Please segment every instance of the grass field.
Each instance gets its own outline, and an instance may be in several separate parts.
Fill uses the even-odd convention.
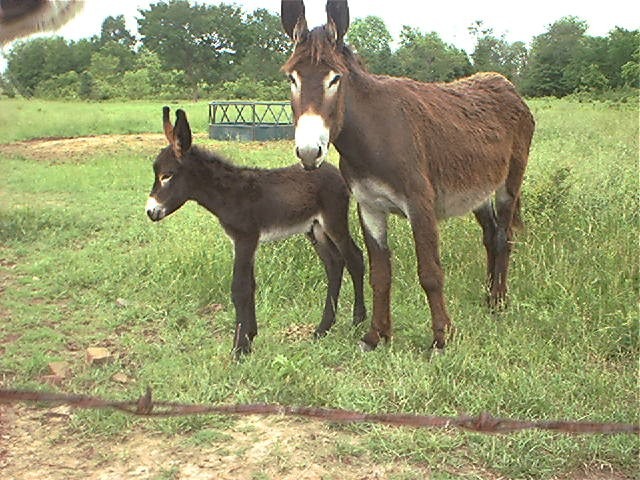
[[[73,375],[55,388],[67,392],[103,395],[112,398],[135,398],[150,384],[157,399],[209,403],[262,402],[343,408],[378,413],[407,412],[446,415],[489,413],[510,418],[638,422],[638,289],[639,281],[638,112],[634,109],[556,100],[532,100],[537,127],[523,194],[523,215],[527,230],[518,236],[511,269],[509,310],[494,316],[484,307],[484,253],[480,230],[471,216],[450,220],[440,226],[448,308],[459,334],[442,358],[429,359],[427,347],[431,342],[428,308],[416,277],[415,258],[407,221],[393,218],[389,227],[394,266],[392,305],[396,336],[390,345],[365,355],[356,348],[363,329],[350,328],[351,285],[345,276],[337,324],[328,337],[317,343],[309,335],[320,317],[324,298],[324,269],[303,237],[261,246],[256,260],[258,334],[251,357],[236,364],[230,354],[235,316],[229,297],[233,249],[213,216],[192,203],[157,225],[147,219],[143,209],[152,183],[151,162],[164,141],[158,136],[99,143],[11,143],[31,138],[112,134],[161,133],[160,103],[86,104],[0,100],[0,133],[0,384],[5,388],[52,388],[41,381],[51,361],[68,361]],[[489,436],[471,433],[367,426],[318,425],[318,430],[339,432],[336,445],[309,445],[307,462],[334,459],[337,466],[322,478],[344,478],[338,467],[366,458],[371,463],[401,462],[403,466],[388,478],[419,479],[428,471],[435,478],[638,478],[639,439],[632,436],[572,436],[541,432]],[[199,417],[147,422],[110,412],[78,411],[65,432],[99,442],[135,431],[188,434],[196,444],[225,444],[238,419]],[[219,150],[238,163],[274,167],[293,163],[291,142],[233,144],[209,141],[199,134],[197,142]],[[103,367],[88,367],[82,358],[85,347],[106,346],[116,359]],[[207,104],[172,105],[186,109],[195,132],[207,131]],[[364,246],[352,208],[351,228],[359,245]],[[272,475],[254,473],[246,478],[285,478],[277,469]],[[124,373],[132,380],[122,385],[112,380],[114,373]]]

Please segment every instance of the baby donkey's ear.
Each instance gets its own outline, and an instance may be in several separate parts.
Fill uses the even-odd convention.
[[[173,144],[173,127],[170,120],[170,108],[167,106],[163,106],[163,128],[166,139],[168,140],[170,144]]]
[[[180,160],[185,153],[191,148],[192,140],[192,133],[184,111],[181,109],[176,110],[176,120],[175,125],[172,126],[170,119],[170,108],[166,105],[163,109],[163,128],[166,139],[168,140],[173,150],[176,157]]]
[[[185,112],[181,109],[176,110],[176,121],[173,130],[173,140],[172,144],[176,157],[180,159],[184,155],[186,154],[191,147],[192,143],[192,134]]]

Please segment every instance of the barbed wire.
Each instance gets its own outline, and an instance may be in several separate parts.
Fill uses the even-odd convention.
[[[627,423],[610,423],[562,420],[517,420],[493,417],[490,413],[484,412],[477,416],[463,415],[456,417],[409,414],[373,414],[337,409],[269,404],[212,405],[157,401],[152,399],[152,390],[148,387],[144,395],[133,401],[122,401],[106,400],[100,397],[25,390],[10,390],[0,389],[0,403],[37,403],[63,405],[86,409],[113,409],[129,414],[147,417],[171,417],[207,414],[266,415],[296,416],[331,422],[350,423],[372,423],[419,428],[457,428],[484,433],[504,433],[536,429],[575,434],[640,434],[640,425]]]

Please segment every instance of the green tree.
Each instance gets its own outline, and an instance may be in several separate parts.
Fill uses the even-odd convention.
[[[136,41],[134,36],[130,33],[126,27],[125,19],[123,15],[119,15],[115,17],[109,16],[103,21],[101,29],[100,39],[100,43],[103,44],[110,42],[114,42],[130,49],[134,47]]]
[[[98,50],[98,45],[95,39],[81,39],[77,41],[68,41],[69,50],[72,58],[73,70],[80,73],[84,71],[89,67],[93,53]]]
[[[91,64],[88,70],[93,82],[92,88],[91,97],[95,99],[103,100],[117,97],[120,90],[121,81],[120,60],[115,56],[98,51],[92,55]]]
[[[629,62],[633,62],[635,57],[635,64],[638,65],[638,58],[640,55],[640,30],[635,30],[631,31],[616,27],[609,34],[608,39],[606,59],[603,69],[612,87],[620,87],[630,82],[625,77],[624,68]],[[637,86],[638,78],[636,75],[635,83]]]
[[[122,93],[126,98],[133,99],[141,99],[149,96],[153,93],[153,88],[148,69],[137,69],[139,70],[125,72],[122,82]]]
[[[469,29],[470,33],[476,37],[476,45],[474,51],[471,55],[475,71],[492,71],[500,73],[504,75],[517,85],[519,84],[521,75],[526,65],[528,53],[524,42],[517,42],[510,44],[502,35],[499,39],[494,34],[493,29],[484,27],[483,21],[476,21]]]
[[[20,94],[27,97],[32,97],[39,83],[74,69],[73,56],[69,46],[65,40],[60,37],[40,38],[16,43],[7,56],[7,75],[11,83]]]
[[[4,75],[0,73],[0,95],[5,95],[10,98],[14,98],[16,95],[16,91],[8,80]]]
[[[75,99],[79,98],[79,94],[81,82],[80,75],[76,72],[72,70],[46,79],[39,83],[35,90],[34,95],[41,98],[48,98],[55,99],[59,98],[70,99]]]
[[[631,56],[630,60],[624,64],[621,68],[621,79],[624,85],[633,87],[640,88],[640,42],[636,49]]]
[[[93,92],[94,84],[93,78],[88,71],[83,71],[80,75],[80,80],[78,88],[78,94],[81,99],[87,99],[91,98],[92,92]]]
[[[377,74],[389,73],[392,69],[392,53],[391,46],[392,38],[384,22],[381,18],[374,16],[368,16],[363,19],[356,19],[350,26],[347,39],[348,43],[354,48],[372,73],[379,73]]]
[[[577,89],[580,91],[595,92],[602,92],[610,87],[609,81],[608,79],[601,70],[599,66],[595,64],[592,64],[582,69],[582,73],[579,84]]]
[[[401,33],[401,45],[395,53],[395,58],[397,71],[392,73],[424,81],[449,81],[472,74],[472,67],[468,57],[465,52],[443,42],[435,31],[425,34],[414,28],[404,26]]]
[[[136,61],[136,52],[127,46],[114,41],[108,41],[97,48],[94,53],[100,53],[100,54],[116,58],[118,60],[117,65],[117,72],[120,74],[124,74],[124,72],[135,69]]]
[[[282,29],[280,17],[271,13],[264,9],[258,9],[248,16],[243,28],[240,56],[241,58],[233,72],[235,77],[243,77],[270,84],[284,82],[280,67],[286,61],[290,48],[290,40]]]
[[[187,0],[172,0],[167,3],[154,4],[147,10],[141,11],[138,23],[143,45],[149,50],[157,54],[166,68],[184,71],[186,81],[194,97],[198,97],[198,84],[203,83],[213,83],[222,80],[240,59],[238,54],[242,38],[243,14],[239,7],[224,4],[216,5],[191,5]]]
[[[550,26],[547,32],[535,37],[532,43],[529,59],[522,85],[525,94],[533,96],[563,96],[573,92],[578,87],[586,65],[584,65],[587,23],[575,17],[564,17]]]

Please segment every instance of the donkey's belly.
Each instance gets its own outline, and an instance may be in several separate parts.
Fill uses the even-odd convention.
[[[484,203],[489,200],[497,188],[474,189],[462,191],[458,191],[438,192],[436,199],[436,215],[438,219],[443,219],[455,216],[463,215],[474,210]]]
[[[366,179],[352,182],[350,186],[354,197],[361,206],[367,209],[387,214],[393,213],[408,217],[408,200],[400,193],[395,192],[386,185],[378,181]],[[438,192],[436,196],[436,218],[441,219],[463,215],[477,208],[488,200],[500,186],[489,187],[459,191]]]
[[[374,211],[387,213],[392,213],[407,216],[407,202],[402,194],[393,191],[390,187],[379,181],[370,179],[361,179],[349,183],[353,196],[360,205]]]
[[[259,239],[261,243],[265,242],[281,240],[297,234],[312,232],[313,225],[316,221],[320,222],[321,220],[320,216],[314,216],[305,220],[287,225],[277,225],[261,229]]]

